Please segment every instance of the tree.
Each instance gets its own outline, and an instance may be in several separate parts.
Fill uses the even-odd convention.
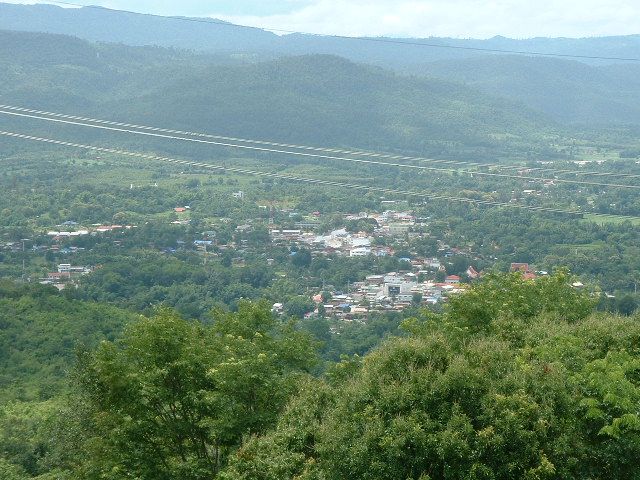
[[[617,303],[617,309],[621,314],[626,315],[630,315],[634,313],[638,308],[638,304],[636,300],[633,296],[629,295],[624,295]]]
[[[412,304],[415,306],[419,306],[421,303],[423,298],[421,293],[417,292],[416,292],[412,294]]]
[[[556,273],[533,281],[525,280],[519,272],[507,275],[493,274],[487,275],[482,281],[473,285],[466,294],[451,297],[447,309],[447,317],[456,324],[473,332],[490,331],[498,320],[512,318],[525,322],[542,313],[553,314],[566,321],[576,321],[590,315],[597,302],[585,291],[581,291],[572,287],[570,274],[562,269]]]
[[[284,308],[286,314],[293,317],[300,318],[304,317],[304,315],[314,310],[315,304],[311,300],[306,297],[301,296],[297,296],[291,298],[285,303]]]
[[[96,352],[82,353],[77,378],[80,398],[88,405],[88,421],[93,427],[93,434],[86,441],[88,461],[80,473],[89,478],[107,475],[111,478],[124,478],[130,471],[143,478],[182,479],[208,479],[215,475],[225,463],[228,455],[240,443],[242,436],[260,433],[273,424],[293,387],[295,374],[310,369],[313,361],[312,347],[308,337],[277,321],[266,306],[241,303],[238,313],[216,313],[213,325],[209,327],[184,320],[171,311],[164,309],[152,318],[142,320],[128,328],[118,343],[105,342]]]
[[[518,275],[503,275],[485,280],[484,286],[459,297],[447,313],[404,323],[410,337],[390,339],[351,368],[346,379],[327,375],[328,382],[307,383],[280,418],[277,427],[265,435],[249,439],[233,458],[223,476],[225,480],[284,478],[354,480],[382,479],[507,479],[637,478],[637,459],[640,454],[640,421],[636,407],[640,401],[639,362],[636,348],[640,327],[634,319],[619,317],[589,317],[583,313],[593,302],[588,296],[570,286],[565,271],[551,277],[527,283]],[[485,313],[478,323],[468,320]]]
[[[311,252],[306,249],[301,249],[292,253],[292,262],[294,266],[301,267],[308,267],[311,263],[312,259]]]

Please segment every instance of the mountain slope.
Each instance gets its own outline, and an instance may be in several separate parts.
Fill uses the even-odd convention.
[[[51,287],[16,285],[6,281],[0,281],[0,403],[12,399],[49,398],[67,389],[66,377],[74,362],[75,349],[80,346],[96,346],[101,340],[114,338],[126,324],[139,317],[132,313],[105,305],[68,299]]]
[[[86,40],[119,43],[142,46],[153,45],[198,50],[218,51],[261,50],[273,41],[277,41],[277,36],[259,29],[240,29],[223,25],[219,23],[187,22],[155,16],[135,14],[98,7],[82,8],[63,8],[51,5],[17,5],[0,3],[0,29],[73,35]]]
[[[0,32],[0,101],[7,103],[170,127],[289,142],[352,146],[422,152],[437,152],[524,143],[527,149],[552,126],[543,116],[510,101],[488,96],[457,83],[435,79],[405,77],[379,68],[356,64],[333,56],[303,56],[253,64],[222,64],[209,57],[161,49],[91,44],[71,37],[28,33]],[[25,55],[16,55],[17,45],[23,45]]]
[[[460,82],[491,95],[507,97],[551,116],[560,122],[590,125],[617,124],[638,124],[640,120],[640,63],[603,66],[590,66],[574,61],[545,58],[534,58],[518,56],[485,56],[471,59],[434,62],[415,69],[416,73]]]

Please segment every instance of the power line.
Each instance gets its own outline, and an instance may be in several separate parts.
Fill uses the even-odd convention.
[[[148,131],[227,141],[296,149],[306,151],[322,152],[385,159],[411,161],[423,163],[470,166],[481,168],[512,169],[525,169],[530,172],[548,172],[555,174],[585,176],[596,176],[630,178],[640,178],[639,174],[607,172],[599,172],[579,170],[557,169],[545,167],[529,167],[521,165],[510,165],[428,158],[362,151],[310,146],[225,136],[163,128],[78,116],[8,105],[0,104],[0,109],[50,116],[50,117],[94,123],[105,125],[132,128]],[[1,113],[10,114],[7,112],[0,112]]]
[[[283,174],[252,170],[235,167],[227,167],[223,165],[217,165],[178,159],[116,149],[81,144],[5,131],[0,131],[0,135],[8,137],[36,141],[51,144],[138,158],[161,161],[174,164],[192,166],[226,172],[230,172],[245,175],[273,178],[297,182],[376,192],[397,195],[448,201],[487,206],[514,208],[538,212],[564,214],[582,217],[585,213],[580,211],[538,206],[534,206],[461,197],[395,189],[327,180]],[[610,217],[610,215],[595,213],[589,214],[598,217]]]
[[[411,46],[481,52],[536,56],[590,60],[599,60],[633,62],[640,62],[640,58],[613,57],[569,54],[503,49],[496,49],[424,42],[403,40],[383,37],[356,37],[341,35],[322,34],[266,27],[254,27],[226,22],[214,19],[174,16],[165,16],[157,14],[145,13],[119,9],[114,9],[92,5],[86,5],[70,2],[49,0],[45,3],[93,9],[97,9],[158,18],[197,23],[211,24],[242,29],[261,30],[280,33],[306,35],[310,36],[346,40],[351,40]]]
[[[274,153],[306,157],[307,158],[332,160],[339,161],[399,168],[446,173],[467,173],[472,175],[533,181],[538,182],[554,182],[590,186],[632,189],[640,189],[640,185],[617,184],[553,178],[543,178],[509,174],[446,168],[430,167],[419,165],[413,165],[372,160],[341,157],[316,153],[310,153],[276,149],[272,148],[242,145],[232,143],[191,138],[185,138],[172,135],[101,125],[95,125],[88,123],[57,118],[50,118],[25,113],[0,111],[0,114],[22,117],[58,123],[132,134],[212,145],[253,151]]]

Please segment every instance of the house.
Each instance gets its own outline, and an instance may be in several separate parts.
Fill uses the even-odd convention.
[[[47,280],[52,281],[58,281],[58,282],[64,279],[69,279],[71,275],[70,272],[51,272],[47,274]]]
[[[370,275],[366,277],[366,283],[370,285],[376,285],[381,286],[384,282],[384,276],[382,275]]]
[[[528,263],[511,263],[510,270],[512,272],[521,272],[524,280],[533,280],[537,278],[537,275],[533,272]]]
[[[409,230],[411,226],[410,224],[404,223],[396,223],[394,224],[390,224],[389,227],[389,233],[392,235],[402,235],[406,234]]]
[[[197,247],[202,247],[211,246],[213,245],[213,241],[209,240],[196,240],[192,243]]]
[[[182,213],[186,212],[186,208],[182,207],[178,207],[174,208],[174,210],[176,213]]]
[[[461,279],[459,276],[455,275],[450,275],[445,278],[445,283],[448,284],[452,285],[453,284],[459,284]]]
[[[466,271],[466,275],[471,279],[475,279],[479,277],[480,275],[480,273],[475,270],[473,266],[469,266],[469,267]]]

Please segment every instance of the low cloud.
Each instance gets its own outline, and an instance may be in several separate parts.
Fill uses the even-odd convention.
[[[211,16],[219,17],[232,22],[260,27],[328,34],[420,37],[439,36],[485,38],[500,35],[516,38],[526,38],[540,36],[556,36],[577,37],[632,34],[640,33],[640,0],[539,0],[535,2],[528,0],[397,0],[393,2],[386,0],[316,0],[309,5],[286,14],[268,15],[225,15],[219,12],[212,12]]]
[[[393,36],[416,37],[445,36],[463,38],[485,38],[500,35],[516,38],[527,38],[539,36],[558,37],[580,37],[614,35],[640,34],[640,0],[392,0],[238,0],[231,2],[224,0],[142,0],[135,2],[123,0],[93,0],[85,3],[145,12],[172,15],[209,16],[251,26],[313,33],[364,36]],[[12,0],[0,0],[9,3],[47,3],[46,1]]]

